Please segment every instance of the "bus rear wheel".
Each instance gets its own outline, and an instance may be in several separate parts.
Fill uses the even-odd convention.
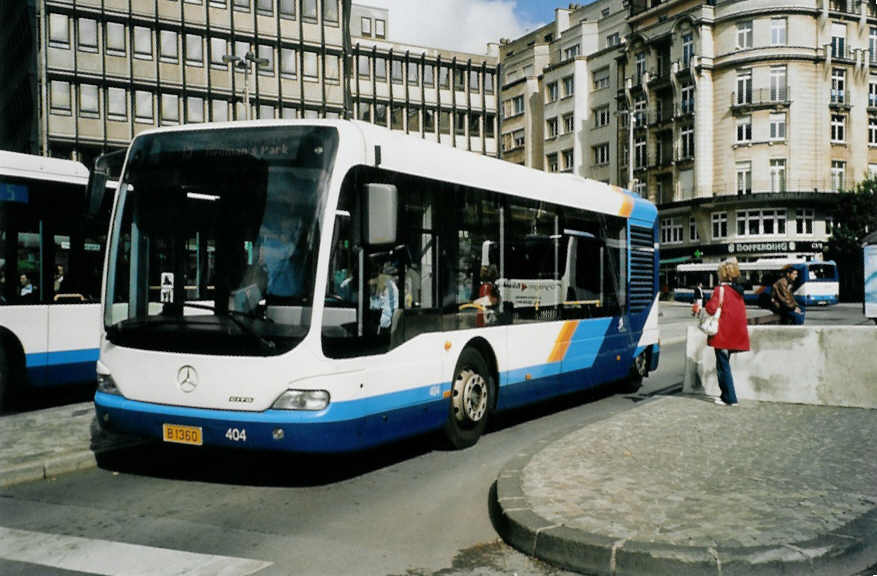
[[[0,341],[0,413],[11,411],[19,405],[22,382],[22,371],[19,359],[14,349],[6,342]]]
[[[648,375],[649,358],[648,351],[645,350],[635,358],[628,377],[622,382],[621,391],[624,393],[634,393],[638,391],[642,385],[643,379]]]
[[[486,362],[480,353],[473,348],[465,348],[461,354],[454,372],[448,418],[444,427],[444,435],[453,448],[460,449],[470,447],[476,443],[486,427],[487,416],[494,392],[494,382]]]

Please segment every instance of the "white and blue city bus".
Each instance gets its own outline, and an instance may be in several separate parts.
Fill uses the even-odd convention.
[[[839,282],[836,262],[828,260],[810,261],[797,258],[762,258],[749,262],[740,262],[741,282],[745,286],[744,299],[747,305],[765,304],[765,298],[770,296],[774,282],[790,267],[798,270],[799,274],[793,289],[793,294],[797,302],[803,306],[819,305],[824,306],[837,304],[839,300]],[[679,287],[674,290],[674,299],[683,302],[692,302],[694,297],[694,287],[701,281],[706,300],[711,296],[713,287],[718,283],[716,274],[718,263],[681,263],[676,268]]]
[[[82,382],[94,383],[100,336],[100,308],[101,274],[109,216],[109,205],[94,218],[86,218],[89,170],[80,162],[0,151],[0,409],[11,409],[29,393],[49,394],[45,388]]]
[[[131,144],[116,197],[105,273],[104,324],[95,401],[99,422],[108,429],[181,443],[313,452],[349,451],[420,433],[441,429],[455,448],[475,444],[492,412],[609,382],[635,388],[658,363],[656,207],[622,189],[568,175],[549,174],[395,133],[363,122],[326,121],[251,122],[158,129],[139,134]]]

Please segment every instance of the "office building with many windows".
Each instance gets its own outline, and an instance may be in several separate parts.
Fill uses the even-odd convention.
[[[350,89],[352,105],[356,118],[427,139],[482,154],[497,156],[497,92],[498,52],[495,44],[486,45],[487,53],[482,55],[416,46],[394,42],[390,39],[388,10],[353,4],[351,10],[350,27],[352,48]]]

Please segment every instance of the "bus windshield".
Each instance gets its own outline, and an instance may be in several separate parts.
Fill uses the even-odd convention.
[[[115,344],[155,350],[231,355],[276,355],[290,350],[306,335],[310,321],[321,216],[338,139],[337,130],[327,127],[284,126],[274,127],[215,129],[142,135],[133,142],[120,186],[109,251],[104,319],[108,339]]]

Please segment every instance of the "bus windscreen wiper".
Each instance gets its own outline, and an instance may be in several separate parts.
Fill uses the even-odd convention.
[[[273,341],[264,338],[259,334],[249,325],[239,320],[238,316],[243,316],[247,318],[274,322],[265,316],[261,317],[245,312],[226,310],[221,310],[212,305],[196,303],[183,302],[179,305],[185,307],[208,310],[213,312],[218,316],[229,318],[233,323],[245,333],[255,338],[266,348],[273,351],[276,345]]]

